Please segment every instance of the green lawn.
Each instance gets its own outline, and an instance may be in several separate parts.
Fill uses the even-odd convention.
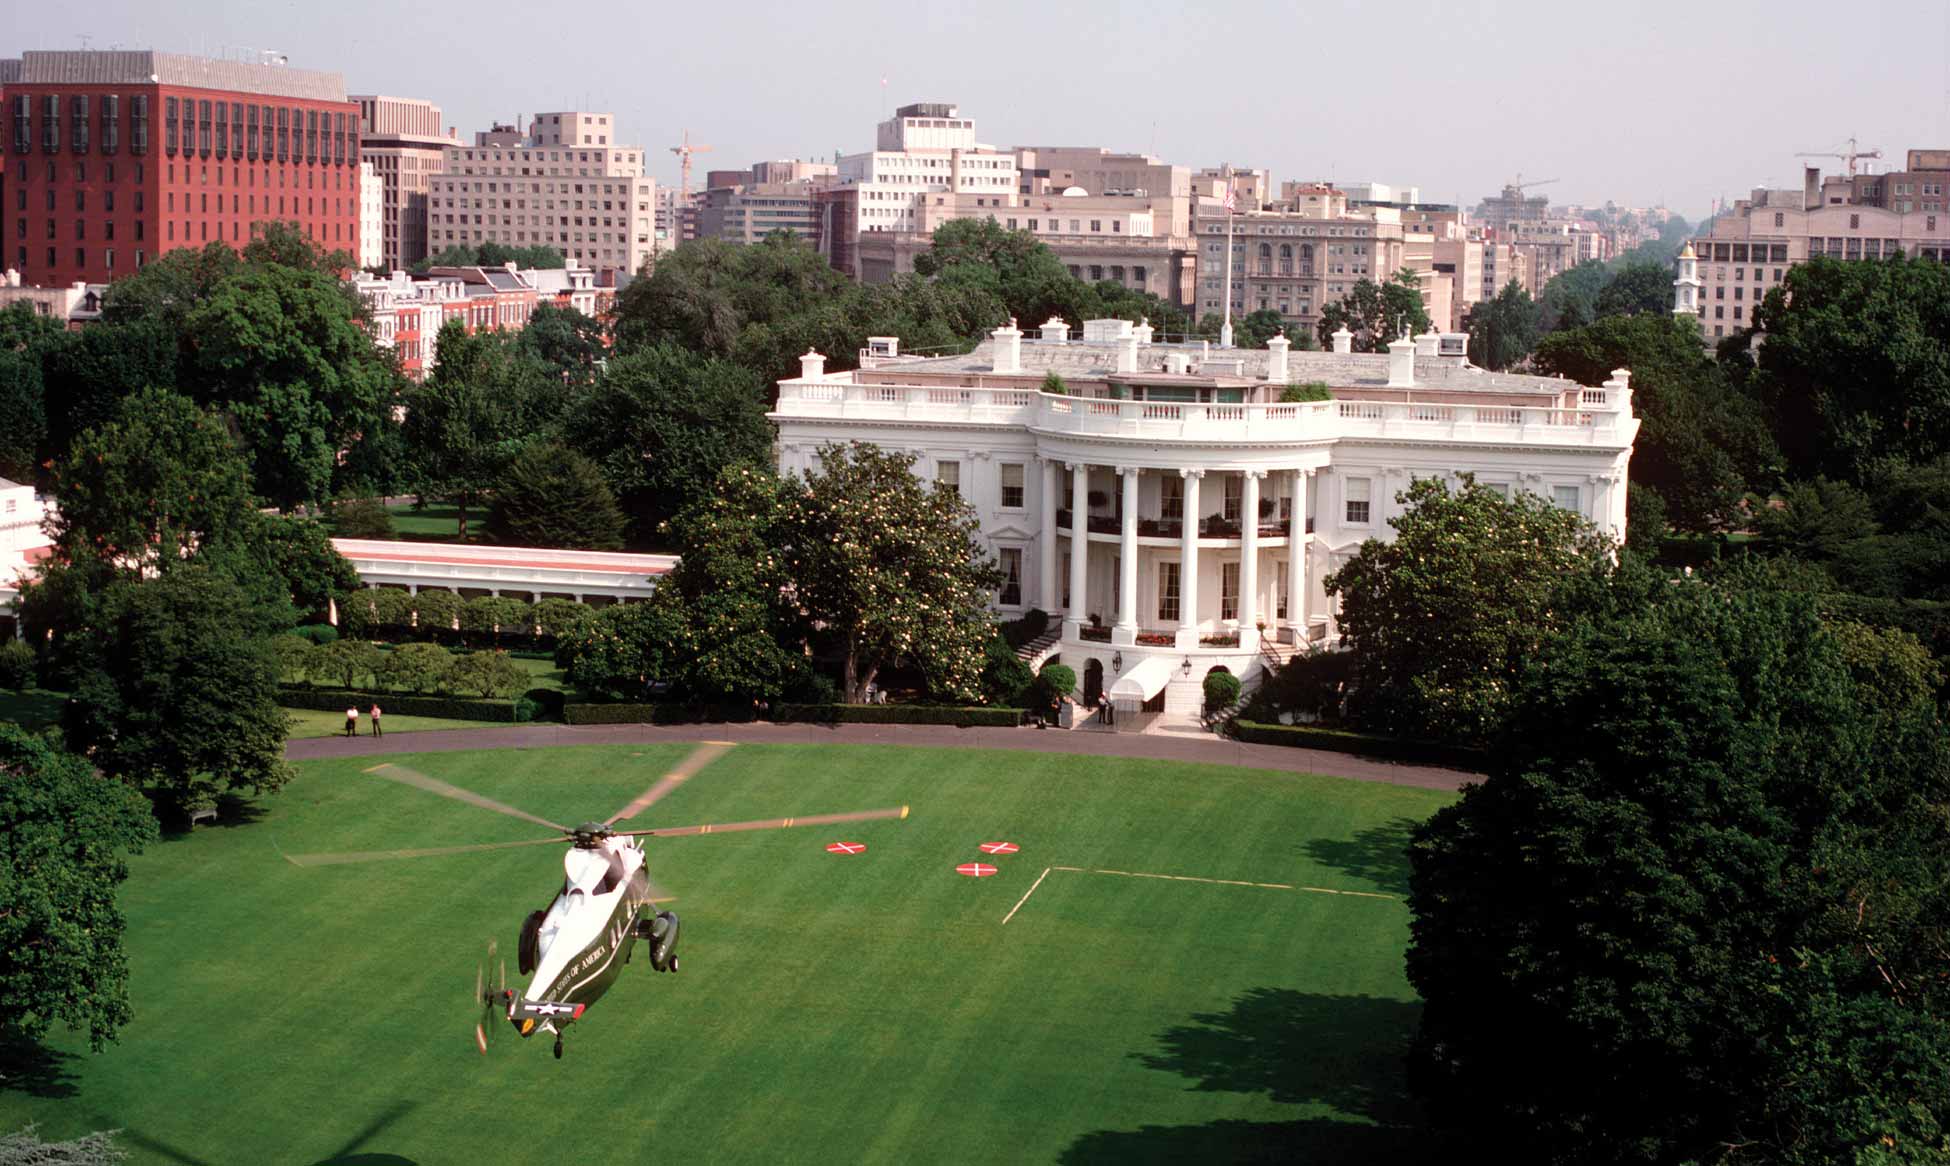
[[[64,1035],[39,1055],[15,1049],[0,1068],[0,1130],[37,1120],[50,1138],[119,1126],[139,1162],[480,1163],[563,1158],[593,1139],[632,1159],[658,1153],[696,1162],[1421,1161],[1430,1150],[1402,1090],[1401,1061],[1419,1010],[1401,972],[1409,916],[1400,900],[1093,873],[1105,869],[1401,895],[1405,831],[1451,796],[1412,788],[1180,764],[968,750],[742,745],[679,787],[648,816],[668,825],[912,804],[909,821],[653,842],[650,865],[684,917],[683,973],[660,977],[641,958],[569,1034],[566,1060],[506,1035],[486,1059],[473,1050],[471,996],[477,959],[491,935],[510,956],[518,920],[560,884],[560,853],[548,846],[376,864],[297,868],[283,852],[426,847],[535,837],[534,827],[365,774],[374,758],[313,762],[252,821],[171,838],[137,859],[123,893],[137,1020],[99,1057]],[[687,747],[600,747],[420,755],[400,763],[561,822],[607,815],[672,767]],[[1020,844],[993,878],[952,873],[992,838]],[[822,850],[840,837],[869,843],[867,854],[843,859]],[[1006,927],[1004,916],[1048,866],[1087,868],[1052,872]]]
[[[343,711],[286,709],[291,725],[287,735],[291,738],[311,738],[343,735],[345,720]],[[382,718],[382,725],[387,734],[442,729],[462,729],[508,727],[508,722],[479,721],[402,715],[386,712]],[[370,733],[370,722],[366,715],[370,706],[362,706],[358,730],[362,736]]]

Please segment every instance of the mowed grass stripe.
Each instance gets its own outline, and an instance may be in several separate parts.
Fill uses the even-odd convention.
[[[1055,872],[1007,929],[1000,919],[1046,865],[1100,866],[1375,890],[1402,877],[1389,865],[1384,826],[1433,811],[1449,794],[1195,765],[955,750],[739,745],[645,814],[653,824],[693,823],[913,804],[908,822],[873,822],[838,829],[869,844],[862,856],[823,852],[827,829],[651,841],[650,870],[681,897],[684,972],[660,976],[639,959],[571,1033],[567,1059],[548,1057],[547,1039],[521,1042],[507,1029],[493,1057],[476,1055],[472,1043],[474,969],[491,934],[510,961],[521,915],[545,904],[561,879],[560,852],[550,848],[304,870],[284,863],[276,846],[295,853],[465,843],[532,837],[532,825],[362,775],[382,757],[301,765],[290,789],[264,801],[261,821],[199,832],[137,857],[124,898],[135,979],[136,1022],[101,1056],[64,1062],[77,1094],[71,1099],[0,1092],[0,1123],[39,1121],[48,1137],[124,1126],[149,1142],[129,1141],[137,1160],[316,1162],[343,1151],[425,1163],[505,1161],[507,1147],[606,1143],[687,1148],[700,1161],[1052,1161],[1069,1154],[1228,1156],[1234,1144],[1320,1146],[1374,1121],[1402,1122],[1399,1094],[1399,1036],[1415,1002],[1401,976],[1407,911],[1398,901]],[[430,775],[560,822],[604,817],[639,794],[690,747],[597,747],[428,754],[396,759]],[[1356,1087],[1266,1070],[1238,1028],[1264,1031],[1266,1048],[1302,1050],[1280,1063],[1335,1065]],[[1214,1076],[1172,1033],[1200,1033],[1187,1047],[1240,1049],[1248,1071]],[[982,858],[1003,872],[983,880],[955,876],[953,866]],[[979,841],[1007,838],[1023,853],[983,858]],[[384,1126],[351,1152],[347,1143],[374,1123]]]

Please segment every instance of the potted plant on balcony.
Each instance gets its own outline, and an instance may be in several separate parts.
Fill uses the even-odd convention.
[[[1067,385],[1063,378],[1054,371],[1050,371],[1040,385],[1040,392],[1056,395],[1068,395]]]
[[[1109,505],[1109,497],[1106,492],[1099,490],[1090,490],[1087,494],[1087,501],[1092,510],[1101,510]]]

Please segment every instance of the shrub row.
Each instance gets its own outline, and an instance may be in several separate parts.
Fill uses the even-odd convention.
[[[772,705],[767,719],[779,723],[930,724],[963,727],[1012,727],[1020,724],[1024,714],[1022,709],[903,705],[779,704]],[[751,708],[667,703],[568,703],[561,709],[565,721],[572,725],[635,723],[672,724],[705,721],[750,721],[756,719]]]
[[[1013,727],[1021,724],[1026,710],[1014,708],[905,705],[800,704],[780,704],[772,706],[770,719],[780,722],[867,724],[923,724],[962,727]]]
[[[1314,749],[1413,763],[1437,765],[1479,772],[1487,767],[1490,757],[1483,751],[1463,746],[1398,738],[1306,725],[1283,725],[1236,719],[1230,722],[1230,733],[1242,742]]]
[[[325,689],[280,685],[279,704],[289,708],[342,711],[349,706],[358,706],[362,714],[377,702],[385,713],[454,719],[512,722],[531,718],[518,715],[520,702],[508,700],[486,700],[345,689]]]

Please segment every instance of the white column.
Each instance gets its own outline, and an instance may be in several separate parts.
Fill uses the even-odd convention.
[[[1183,648],[1197,648],[1199,643],[1198,586],[1198,523],[1200,511],[1200,483],[1205,471],[1201,469],[1181,469],[1180,473],[1184,480],[1181,544],[1180,587],[1181,625],[1176,635],[1176,646]]]
[[[1070,560],[1070,602],[1064,623],[1064,638],[1077,640],[1088,613],[1087,592],[1088,528],[1088,464],[1073,463],[1069,466],[1072,477]]]
[[[1059,595],[1059,565],[1056,522],[1058,479],[1056,463],[1045,459],[1041,478],[1039,552],[1040,566],[1039,607],[1046,613],[1055,614]]]
[[[1306,518],[1308,483],[1312,470],[1294,470],[1291,488],[1292,506],[1289,525],[1288,550],[1288,612],[1293,644],[1297,647],[1306,643],[1307,625],[1305,603],[1306,594],[1305,569],[1307,560]]]
[[[1117,618],[1113,631],[1113,644],[1134,645],[1137,628],[1137,562],[1138,556],[1137,523],[1139,467],[1119,466],[1117,471],[1123,476],[1121,543]]]
[[[1239,616],[1240,644],[1242,649],[1256,649],[1258,645],[1257,617],[1258,583],[1257,572],[1260,480],[1264,475],[1264,470],[1246,470],[1244,474],[1241,511],[1242,539]]]

